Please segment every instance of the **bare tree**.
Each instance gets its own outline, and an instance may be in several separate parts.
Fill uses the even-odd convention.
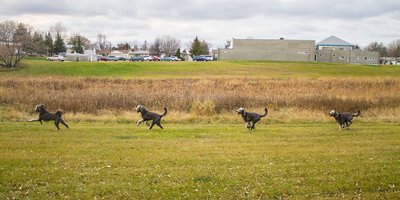
[[[388,55],[391,57],[400,57],[400,39],[392,41],[388,45]]]
[[[105,50],[106,48],[107,42],[108,44],[107,36],[104,34],[100,33],[97,35],[97,39],[96,43],[99,49],[101,50]]]
[[[365,51],[374,52],[379,52],[380,54],[380,56],[386,56],[387,54],[387,47],[382,43],[383,42],[379,43],[375,41],[373,42],[371,42],[368,46],[364,48]]]
[[[17,64],[27,55],[23,52],[23,48],[26,43],[27,39],[26,37],[27,33],[22,31],[25,25],[10,21],[6,21],[0,24],[0,66],[8,68],[16,67]]]
[[[150,45],[149,50],[151,55],[153,55],[160,56],[161,54],[161,40],[160,38],[156,38],[154,42],[152,42],[154,43]]]
[[[66,37],[66,29],[61,22],[59,22],[54,25],[50,27],[50,31],[52,35],[53,38],[56,38],[58,34],[63,39],[67,38]]]
[[[129,50],[131,48],[129,44],[126,42],[125,43],[121,43],[117,44],[117,49],[120,50]]]
[[[148,50],[148,46],[147,41],[144,41],[144,42],[141,47],[140,50],[147,51]]]
[[[82,45],[85,49],[89,49],[91,43],[89,39],[77,33],[73,33],[69,39],[68,40],[67,44],[71,45],[75,45],[77,43],[78,37]]]
[[[176,52],[176,51],[180,46],[180,41],[169,35],[165,35],[160,38],[161,44],[160,42],[160,46],[161,52],[169,56]]]

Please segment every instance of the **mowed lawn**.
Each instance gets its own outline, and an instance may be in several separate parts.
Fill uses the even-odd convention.
[[[127,61],[123,62],[53,62],[40,59],[27,59],[23,61],[23,68],[16,70],[0,70],[0,76],[45,77],[51,76],[80,77],[122,78],[144,78],[148,79],[181,78],[233,78],[238,77],[245,78],[302,78],[325,77],[350,77],[363,76],[367,77],[376,76],[388,76],[392,77],[400,75],[400,67],[394,66],[373,66],[327,63],[299,62],[248,61],[224,61],[202,62],[131,62]]]
[[[157,127],[149,131],[145,125],[137,126],[131,123],[69,122],[71,129],[56,131],[53,123],[4,122],[0,122],[0,199],[14,198],[45,199],[58,199],[62,198],[79,199],[103,198],[108,199],[241,199],[277,199],[292,198],[299,199],[352,198],[375,199],[400,199],[400,127],[398,123],[377,123],[355,122],[350,130],[339,132],[337,123],[301,123],[272,124],[266,119],[257,124],[257,130],[249,131],[244,127],[244,123],[230,124],[188,124],[164,123],[165,130],[161,130]]]

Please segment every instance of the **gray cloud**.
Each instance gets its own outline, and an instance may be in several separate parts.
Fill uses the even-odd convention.
[[[113,43],[136,41],[152,41],[158,36],[169,34],[181,40],[183,44],[189,43],[196,35],[211,43],[213,47],[222,47],[224,42],[232,37],[241,38],[251,37],[256,38],[277,38],[282,37],[294,39],[308,39],[321,40],[332,35],[336,35],[348,41],[366,45],[373,40],[382,41],[386,43],[399,38],[400,28],[400,0],[384,0],[380,1],[364,0],[326,0],[322,1],[316,0],[307,1],[303,0],[249,0],[245,1],[211,0],[194,0],[190,1],[176,0],[128,1],[130,0],[111,1],[97,0],[99,1],[63,0],[51,2],[43,0],[3,0],[1,4],[0,20],[15,20],[29,24],[44,31],[48,30],[50,26],[58,22],[62,22],[70,33],[79,33],[94,41],[98,33],[105,33]]]

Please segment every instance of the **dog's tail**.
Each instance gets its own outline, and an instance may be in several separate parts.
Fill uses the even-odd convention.
[[[263,117],[267,116],[268,112],[268,110],[269,109],[265,108],[265,113],[262,115],[260,116]]]
[[[63,112],[62,110],[56,110],[58,111],[54,114],[57,115],[58,117],[62,117],[60,116],[64,113]]]
[[[164,113],[160,116],[162,117],[166,115],[167,113],[167,109],[168,108],[164,107]]]
[[[358,112],[354,114],[353,113],[353,117],[357,117],[360,116],[360,110],[358,110]]]

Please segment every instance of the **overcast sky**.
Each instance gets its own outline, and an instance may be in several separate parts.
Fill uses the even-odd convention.
[[[0,0],[0,21],[12,20],[29,24],[35,28],[47,32],[51,26],[59,22],[64,25],[69,33],[78,33],[95,42],[98,33],[104,33],[114,45],[121,42],[129,42],[138,41],[140,45],[146,40],[151,43],[157,36],[170,35],[180,40],[183,48],[197,36],[202,40],[209,42],[213,48],[223,47],[227,40],[234,38],[275,39],[282,37],[286,39],[302,39],[320,41],[332,35],[336,36],[350,43],[358,44],[363,47],[374,41],[388,43],[396,39],[400,39],[400,0],[274,0],[155,0],[121,0],[117,1],[109,0],[67,0]]]

